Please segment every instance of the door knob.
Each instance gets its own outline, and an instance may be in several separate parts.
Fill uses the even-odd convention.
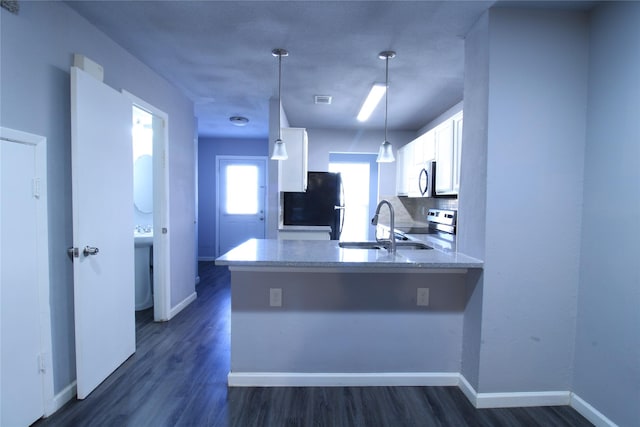
[[[99,253],[99,249],[96,247],[86,246],[83,251],[84,256],[86,256],[95,255]]]

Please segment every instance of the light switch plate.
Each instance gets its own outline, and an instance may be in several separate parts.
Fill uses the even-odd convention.
[[[417,288],[417,305],[420,306],[428,306],[429,304],[429,288]]]

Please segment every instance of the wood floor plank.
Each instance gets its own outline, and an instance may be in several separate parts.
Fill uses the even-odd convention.
[[[255,426],[442,426],[447,427],[482,426],[564,426],[578,427],[592,425],[570,407],[475,409],[457,387],[317,387],[227,388],[230,348],[230,275],[226,267],[217,267],[209,262],[199,264],[200,283],[197,287],[198,298],[170,322],[153,323],[153,309],[136,312],[137,352],[84,400],[71,402],[51,417],[35,422],[34,427],[90,426],[144,427]]]

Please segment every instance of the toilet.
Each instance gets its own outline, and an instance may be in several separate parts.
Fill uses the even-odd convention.
[[[138,311],[147,309],[153,306],[153,300],[151,268],[151,254],[153,243],[153,232],[137,229],[134,231],[135,263],[135,310]]]

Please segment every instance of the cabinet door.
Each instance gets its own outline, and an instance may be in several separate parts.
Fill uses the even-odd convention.
[[[460,180],[461,160],[462,141],[463,121],[463,115],[464,114],[460,113],[453,117],[453,153],[454,157],[453,166],[453,190],[455,194],[459,193]]]
[[[453,120],[448,120],[443,123],[434,129],[435,135],[436,159],[436,194],[454,194],[454,183],[453,179],[454,171],[453,125]]]
[[[308,142],[306,129],[302,128],[281,128],[282,139],[286,145],[288,159],[279,161],[279,191],[284,192],[302,192],[306,191],[307,185],[307,161],[308,155],[307,150]]]
[[[399,196],[408,196],[408,179],[411,168],[408,162],[412,159],[408,152],[409,148],[407,144],[397,150],[396,169],[396,194]]]
[[[435,147],[435,131],[430,129],[430,131],[421,136],[420,139],[422,141],[423,149],[423,163],[426,164],[426,162],[436,160]]]

